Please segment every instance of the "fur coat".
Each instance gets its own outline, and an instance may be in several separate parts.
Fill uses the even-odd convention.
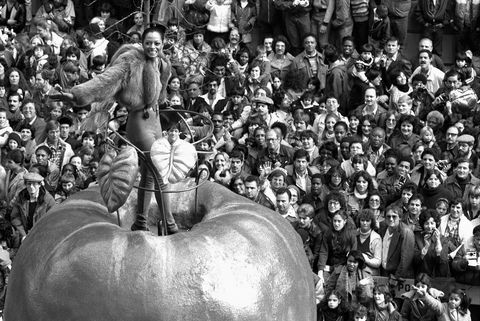
[[[112,98],[118,101],[120,104],[128,107],[129,111],[134,111],[165,102],[166,98],[166,85],[171,73],[171,66],[167,59],[161,56],[158,68],[151,61],[147,61],[142,47],[137,45],[124,45],[114,55],[108,68],[101,74],[89,81],[76,86],[71,91],[75,98],[76,105],[83,106],[96,102],[104,101]]]

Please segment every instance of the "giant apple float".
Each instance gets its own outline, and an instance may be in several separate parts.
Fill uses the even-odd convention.
[[[314,321],[316,317],[313,278],[301,241],[288,222],[276,213],[234,194],[218,184],[207,182],[196,190],[169,195],[177,222],[184,231],[175,235],[160,237],[148,232],[133,232],[117,225],[117,216],[108,213],[97,188],[80,192],[51,211],[37,223],[22,245],[16,257],[10,279],[4,316],[6,321],[95,321],[162,321],[228,321],[232,320],[273,321]],[[171,188],[182,190],[193,183],[183,182]],[[131,214],[128,210],[121,220],[128,220]]]

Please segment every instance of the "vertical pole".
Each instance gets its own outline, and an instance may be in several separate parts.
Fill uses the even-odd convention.
[[[142,1],[142,6],[144,3],[144,9],[146,21],[146,25],[149,26],[150,24],[150,0],[144,0],[146,1]]]

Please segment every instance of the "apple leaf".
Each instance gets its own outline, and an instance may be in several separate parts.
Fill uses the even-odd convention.
[[[195,166],[197,158],[197,153],[194,146],[189,143],[179,139],[172,144],[170,144],[166,138],[162,138],[155,141],[152,146],[150,153],[152,161],[162,177],[164,183],[176,183],[185,178],[188,172]]]
[[[137,153],[133,147],[128,146],[128,147],[122,149],[118,154],[113,150],[107,151],[101,160],[98,168],[97,175],[101,194],[109,212],[114,212],[125,203],[130,193],[137,178],[139,168],[138,163],[138,157]]]

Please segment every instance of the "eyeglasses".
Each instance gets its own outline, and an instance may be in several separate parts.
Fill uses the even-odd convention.
[[[391,219],[396,219],[400,216],[396,215],[386,215],[386,218]]]
[[[327,203],[330,205],[338,205],[341,203],[339,201],[335,200],[331,200]]]

